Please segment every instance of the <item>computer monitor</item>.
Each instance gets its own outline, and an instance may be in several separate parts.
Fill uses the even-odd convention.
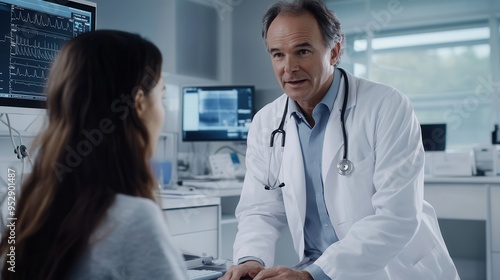
[[[96,18],[96,3],[80,0],[0,0],[0,113],[31,114],[38,114],[45,109],[46,98],[44,90],[49,71],[54,60],[63,44],[70,39],[82,33],[95,30]]]
[[[191,86],[182,88],[182,141],[243,141],[247,139],[248,132],[254,113],[254,86]]]
[[[421,130],[423,146],[425,151],[445,151],[446,147],[446,123],[441,123],[439,124],[421,124]]]

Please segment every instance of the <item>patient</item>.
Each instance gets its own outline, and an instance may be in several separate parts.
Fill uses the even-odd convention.
[[[180,253],[173,245],[159,206],[155,201],[156,184],[148,162],[154,151],[163,123],[165,113],[163,108],[164,84],[161,75],[162,56],[157,47],[140,36],[120,31],[101,30],[80,35],[64,45],[53,66],[46,86],[48,123],[37,139],[35,145],[37,153],[32,172],[22,185],[22,193],[16,204],[15,244],[8,243],[8,234],[4,235],[0,248],[2,279],[176,279],[187,279],[186,269]],[[9,262],[11,250],[15,248],[15,263]]]

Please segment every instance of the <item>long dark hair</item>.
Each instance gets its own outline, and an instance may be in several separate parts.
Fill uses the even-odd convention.
[[[148,147],[150,141],[145,124],[141,122],[134,107],[134,98],[139,89],[147,95],[160,79],[162,59],[161,53],[156,46],[138,35],[120,31],[100,30],[83,34],[65,44],[53,65],[46,87],[48,123],[35,142],[36,156],[32,172],[21,188],[21,195],[16,208],[15,251],[15,273],[7,271],[9,266],[4,260],[2,279],[65,279],[78,259],[86,248],[89,238],[114,200],[116,193],[147,198],[154,200],[155,181],[147,159]],[[5,257],[9,250],[7,230],[0,247],[0,256]]]

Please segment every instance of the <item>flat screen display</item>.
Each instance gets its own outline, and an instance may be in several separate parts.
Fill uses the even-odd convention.
[[[254,86],[191,86],[182,88],[182,141],[243,141],[247,139],[248,132],[254,113]]]
[[[62,45],[70,39],[82,33],[95,30],[96,10],[96,3],[79,0],[66,1],[54,0],[0,0],[0,112],[4,112],[5,108],[16,108],[22,113],[22,108],[44,108],[46,99],[44,91],[50,68]]]

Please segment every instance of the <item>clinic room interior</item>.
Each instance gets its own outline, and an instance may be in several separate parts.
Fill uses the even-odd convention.
[[[339,18],[345,36],[338,67],[355,76],[391,86],[407,96],[420,126],[421,140],[425,155],[423,197],[435,210],[444,241],[461,279],[500,279],[500,1],[492,0],[418,0],[322,0]],[[262,108],[283,94],[283,89],[277,81],[269,54],[262,36],[262,16],[274,1],[262,0],[150,0],[144,1],[88,0],[96,6],[95,29],[114,29],[138,34],[154,43],[164,56],[161,73],[165,86],[165,118],[151,163],[152,172],[157,180],[162,209],[174,243],[185,255],[210,257],[212,262],[233,260],[233,247],[238,230],[238,221],[235,215],[247,170],[247,139],[253,116]],[[3,83],[13,72],[13,67],[3,67],[10,62],[1,61],[0,77],[0,195],[3,203],[8,194],[10,170],[16,171],[16,191],[21,197],[20,181],[28,177],[37,154],[30,148],[47,120],[43,106],[6,103],[2,99],[9,94],[10,83]],[[289,228],[284,227],[276,245],[274,265],[292,266],[299,261]],[[49,75],[48,68],[17,71],[17,75],[26,76]],[[0,50],[10,49],[0,33]],[[264,133],[266,146],[271,132],[266,129],[255,133]],[[356,155],[356,143],[351,143],[353,152],[347,155]],[[362,140],[349,138],[349,125],[347,131],[348,142]],[[271,187],[269,193],[279,191],[280,187]],[[8,208],[2,205],[2,217]],[[27,151],[18,148],[22,144]]]

